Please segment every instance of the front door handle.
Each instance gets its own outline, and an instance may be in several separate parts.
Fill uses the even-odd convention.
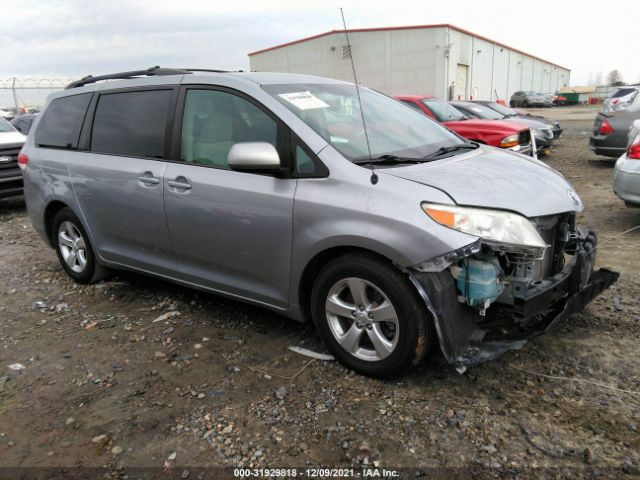
[[[190,190],[192,187],[190,183],[183,177],[178,177],[177,179],[168,181],[167,184],[170,187],[181,190]]]
[[[144,176],[139,176],[138,179],[141,183],[148,185],[157,185],[161,182],[158,178],[154,177],[152,173],[150,172],[145,172]]]

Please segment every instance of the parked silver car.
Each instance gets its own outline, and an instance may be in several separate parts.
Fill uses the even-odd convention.
[[[583,307],[618,278],[615,272],[594,269],[596,234],[576,228],[575,215],[584,208],[579,196],[560,174],[535,159],[467,141],[397,101],[364,87],[358,92],[353,84],[307,75],[227,72],[214,73],[157,68],[98,77],[87,77],[50,96],[22,152],[28,212],[35,228],[56,252],[66,273],[84,284],[102,278],[110,268],[134,270],[270,308],[296,320],[312,320],[329,348],[345,365],[364,374],[385,376],[404,371],[438,342],[447,360],[458,367],[481,362],[522,344]],[[100,83],[99,79],[128,78]]]
[[[627,151],[616,161],[613,179],[613,185],[615,194],[629,206],[640,207],[640,120],[635,120],[630,129],[628,137],[629,138]]]
[[[640,102],[640,86],[624,86],[626,87],[621,87],[609,97],[605,99],[603,107],[603,112],[607,113],[619,110],[624,110],[637,103]]]
[[[531,107],[544,107],[547,100],[544,94],[538,92],[532,91],[515,91],[512,95],[509,103],[511,107],[522,107],[526,108]]]

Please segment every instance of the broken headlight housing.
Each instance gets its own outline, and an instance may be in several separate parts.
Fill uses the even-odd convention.
[[[438,223],[461,232],[480,237],[483,242],[491,246],[494,250],[520,253],[538,259],[542,258],[547,246],[533,224],[526,218],[518,214],[501,210],[497,210],[467,207],[422,203],[422,208],[429,217]]]

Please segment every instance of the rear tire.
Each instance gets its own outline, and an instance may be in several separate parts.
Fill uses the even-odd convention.
[[[325,266],[315,280],[311,296],[312,317],[318,333],[335,356],[349,368],[361,374],[378,377],[389,377],[405,371],[413,363],[417,363],[425,355],[433,340],[433,325],[427,313],[426,306],[405,274],[386,261],[369,254],[353,253],[335,259]]]
[[[516,106],[514,101],[512,99],[509,104],[511,108],[514,108]]]
[[[99,265],[88,236],[80,221],[70,208],[66,207],[62,209],[56,214],[52,223],[51,239],[61,265],[67,274],[76,282],[86,284],[99,281],[107,276],[108,271]]]

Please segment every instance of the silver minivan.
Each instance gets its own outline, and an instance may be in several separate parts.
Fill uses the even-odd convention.
[[[563,176],[536,159],[467,141],[394,99],[363,87],[325,78],[292,74],[223,72],[152,68],[148,70],[85,78],[50,96],[20,155],[28,211],[35,228],[55,251],[68,276],[81,283],[94,282],[118,268],[136,271],[263,306],[299,321],[312,320],[328,348],[348,367],[368,375],[387,376],[403,371],[438,345],[447,361],[459,368],[478,363],[520,346],[586,305],[619,277],[606,269],[594,270],[596,235],[578,228],[574,218],[584,205]]]

